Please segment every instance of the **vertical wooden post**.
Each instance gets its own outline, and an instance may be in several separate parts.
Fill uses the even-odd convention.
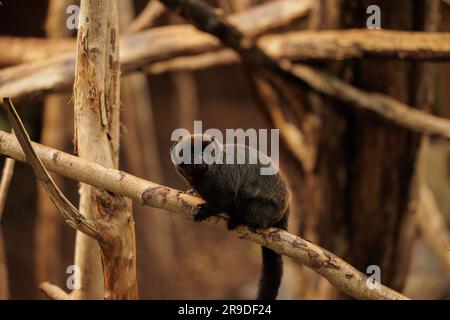
[[[119,47],[118,38],[119,37],[117,0],[81,0],[80,11],[74,93],[75,113],[75,139],[79,157],[99,163],[106,167],[117,168],[119,162],[120,72],[118,60]],[[80,211],[100,224],[104,233],[104,240],[100,246],[104,288],[101,282],[102,275],[97,243],[81,235],[77,237],[76,263],[81,269],[81,277],[82,287],[74,297],[85,299],[98,299],[104,296],[107,299],[137,299],[135,239],[134,222],[131,210],[131,201],[103,190],[83,184],[80,189]]]

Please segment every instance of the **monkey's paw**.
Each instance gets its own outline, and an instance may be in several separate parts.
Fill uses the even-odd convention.
[[[195,213],[193,217],[193,221],[197,222],[201,222],[207,219],[210,215],[207,209],[208,208],[203,205],[200,205],[199,208],[199,210]]]
[[[227,229],[231,231],[232,230],[236,229],[239,225],[238,221],[235,220],[230,218],[227,222]]]

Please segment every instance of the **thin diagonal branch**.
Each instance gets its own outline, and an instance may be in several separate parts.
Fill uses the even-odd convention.
[[[151,27],[155,24],[156,20],[163,15],[166,11],[165,7],[157,0],[149,0],[147,6],[143,10],[129,25],[126,29],[126,33],[135,33]]]
[[[39,285],[39,287],[44,294],[51,300],[70,300],[70,295],[66,293],[66,292],[57,286],[49,283],[48,282],[44,282]]]
[[[255,76],[253,78],[256,94],[258,95],[260,103],[264,106],[274,126],[275,127],[280,129],[280,135],[282,140],[290,152],[302,166],[303,170],[308,173],[314,169],[316,161],[316,147],[310,143],[307,142],[304,135],[296,125],[288,121],[284,115],[278,99],[277,93],[265,79]]]
[[[446,271],[450,274],[450,234],[445,220],[437,205],[433,194],[428,185],[422,183],[419,192],[419,206],[416,215],[416,219],[418,227],[425,241],[440,259],[445,267]]]
[[[26,161],[32,167],[37,179],[44,187],[66,222],[74,228],[96,239],[101,241],[102,237],[94,221],[91,220],[83,216],[70,202],[58,188],[49,174],[36,154],[31,144],[28,134],[24,128],[23,124],[9,98],[3,98],[3,107],[7,114],[8,118],[21,145],[26,155]]]

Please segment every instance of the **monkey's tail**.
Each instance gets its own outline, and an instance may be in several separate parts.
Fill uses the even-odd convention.
[[[262,266],[261,277],[259,283],[259,288],[257,298],[259,300],[275,300],[278,294],[278,291],[280,286],[283,273],[283,264],[282,257],[278,254],[272,250],[262,246]],[[274,226],[287,231],[287,214],[278,225]]]

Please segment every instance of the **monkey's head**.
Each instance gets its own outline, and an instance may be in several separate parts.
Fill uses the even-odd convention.
[[[178,141],[173,143],[170,150],[171,154],[171,158],[174,165],[179,173],[188,180],[201,175],[207,171],[209,166],[213,163],[213,159],[219,150],[222,150],[222,145],[211,136],[203,134],[195,134],[193,135],[188,135],[181,137]]]

